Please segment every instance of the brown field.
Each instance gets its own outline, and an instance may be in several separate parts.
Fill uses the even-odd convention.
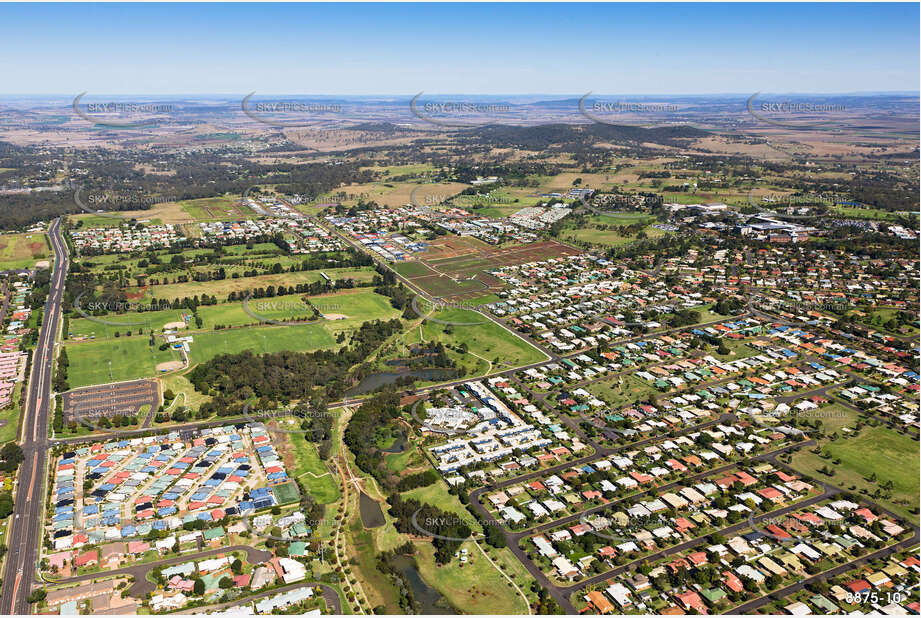
[[[469,186],[462,183],[421,184],[410,182],[403,182],[389,183],[384,181],[369,183],[348,185],[340,188],[337,193],[345,193],[345,199],[340,201],[346,205],[355,205],[360,199],[374,201],[381,206],[389,208],[398,208],[411,203],[412,195],[415,190],[415,199],[419,206],[428,206],[436,209],[446,199],[459,193]]]
[[[534,262],[563,255],[577,255],[582,251],[555,241],[542,241],[502,248],[496,248],[468,236],[437,239],[418,261],[409,263],[398,269],[416,285],[434,296],[456,299],[469,299],[500,290],[504,282],[486,271],[505,266]]]

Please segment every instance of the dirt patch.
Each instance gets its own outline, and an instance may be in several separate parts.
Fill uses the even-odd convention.
[[[171,322],[164,324],[164,330],[175,329],[186,328],[187,326],[186,322],[182,321],[174,321],[176,322]]]
[[[348,318],[348,316],[344,314],[329,313],[331,314],[322,314],[322,318],[329,320],[343,320]]]
[[[160,363],[156,366],[156,371],[171,371],[181,369],[185,364],[181,361],[168,361]]]

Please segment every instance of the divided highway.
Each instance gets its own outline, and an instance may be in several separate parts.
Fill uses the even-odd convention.
[[[51,411],[51,389],[55,344],[61,318],[61,305],[66,275],[69,264],[66,245],[60,232],[61,219],[55,219],[50,225],[48,233],[54,254],[53,272],[37,345],[33,353],[28,388],[22,408],[20,428],[20,439],[24,454],[16,489],[14,511],[10,525],[9,544],[0,592],[0,615],[21,615],[30,613],[30,605],[27,600],[35,580],[41,536],[46,465],[49,446],[48,428]]]

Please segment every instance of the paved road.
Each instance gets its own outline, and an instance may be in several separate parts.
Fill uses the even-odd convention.
[[[51,224],[48,232],[54,254],[54,264],[49,293],[44,309],[43,321],[32,359],[32,366],[21,418],[21,440],[24,456],[17,483],[14,509],[9,536],[10,541],[0,593],[0,615],[28,614],[31,606],[27,602],[35,577],[41,540],[41,524],[43,515],[45,475],[49,443],[48,431],[54,350],[61,317],[61,303],[69,261],[66,245],[60,233],[61,219],[55,219]]]
[[[230,602],[216,604],[178,611],[174,614],[197,614],[207,612],[223,611],[232,607],[239,607],[247,605],[261,598],[273,596],[304,587],[310,586],[315,588],[319,586],[322,590],[322,595],[331,614],[342,614],[340,598],[334,589],[329,585],[313,582],[301,582],[284,586],[252,595]]]
[[[694,546],[705,536],[666,549],[623,566],[588,579],[571,586],[560,586],[550,580],[540,567],[529,557],[527,552],[519,544],[522,539],[544,530],[614,507],[619,502],[649,493],[665,491],[670,487],[685,483],[688,479],[683,479],[633,495],[624,497],[607,504],[589,509],[584,512],[547,523],[529,531],[510,532],[500,525],[502,531],[506,538],[507,546],[529,573],[560,605],[568,615],[579,613],[569,600],[572,593],[585,587],[603,582],[632,566],[636,566],[644,560],[653,560]],[[496,488],[492,487],[481,487],[470,493],[470,503],[485,521],[496,521],[479,499],[482,494]],[[521,481],[534,476],[544,476],[553,470],[576,465],[577,461],[565,464],[506,481],[503,486]],[[772,459],[780,453],[812,444],[812,440],[786,446],[773,452],[755,456],[754,459]],[[721,468],[697,474],[693,478],[704,477],[716,474],[721,470],[739,466],[741,462],[735,462]],[[662,437],[657,436],[616,449],[607,449],[611,452],[630,449]],[[834,488],[809,501],[799,503],[794,507],[798,508],[825,497],[838,490]],[[727,528],[727,532],[744,529],[749,525],[747,520]],[[757,519],[779,515],[793,508],[793,506],[759,516]],[[711,425],[725,420],[733,415],[727,414],[705,425]],[[578,461],[599,459],[601,455],[596,454]],[[699,430],[702,426],[695,426],[685,431]]]
[[[733,608],[727,609],[726,614],[755,614],[757,609],[775,600],[788,598],[794,593],[803,589],[806,585],[841,575],[861,565],[880,558],[885,558],[898,551],[917,546],[921,538],[921,529],[908,521],[913,533],[911,537],[879,550],[872,552],[826,571],[814,575]],[[870,505],[874,511],[884,514],[896,521],[905,522],[905,520],[889,510],[863,496],[860,501]],[[837,487],[819,479],[809,479],[819,484],[827,491],[839,491]],[[776,459],[776,455],[768,458],[775,464],[792,473],[800,474],[782,462]]]
[[[148,592],[152,592],[156,589],[156,585],[146,579],[147,573],[159,566],[166,566],[201,560],[208,557],[237,551],[246,553],[247,561],[251,563],[261,563],[271,559],[273,553],[248,546],[239,545],[235,546],[217,548],[192,554],[181,555],[159,561],[130,565],[122,568],[76,576],[58,580],[53,580],[55,585],[63,585],[117,576],[133,576],[135,581],[128,590],[129,595],[142,600]]]

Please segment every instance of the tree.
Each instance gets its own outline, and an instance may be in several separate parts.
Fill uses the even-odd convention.
[[[219,587],[223,590],[228,590],[234,586],[234,582],[232,578],[225,576],[219,580]]]
[[[194,582],[193,592],[196,596],[200,596],[204,595],[205,591],[205,582],[200,578],[196,578]]]

